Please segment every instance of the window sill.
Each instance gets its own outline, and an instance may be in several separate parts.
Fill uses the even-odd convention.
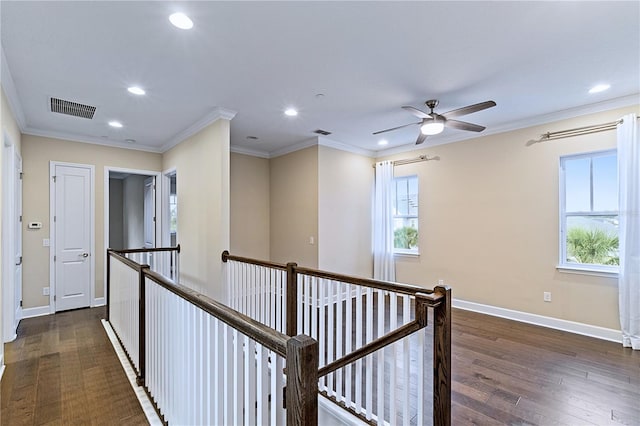
[[[416,258],[420,256],[420,253],[418,252],[412,252],[406,251],[408,252],[394,252],[394,257],[405,257]]]
[[[618,278],[618,272],[609,270],[598,269],[593,267],[582,266],[557,265],[556,268],[558,272],[565,273],[587,275],[603,277],[608,278]]]

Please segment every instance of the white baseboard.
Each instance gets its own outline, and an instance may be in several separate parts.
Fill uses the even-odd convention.
[[[351,413],[339,407],[324,396],[318,393],[318,424],[323,425],[335,425],[358,426],[367,426],[367,424]]]
[[[578,334],[618,343],[622,343],[622,338],[621,331],[587,324],[560,319],[519,311],[466,301],[454,298],[452,301],[452,307],[517,321]]]
[[[98,297],[100,298],[95,298],[93,303],[92,307],[96,307],[103,306],[106,304],[106,301],[105,297]]]
[[[50,307],[47,305],[45,306],[29,308],[23,308],[22,311],[22,319],[42,316],[51,314],[50,313]]]

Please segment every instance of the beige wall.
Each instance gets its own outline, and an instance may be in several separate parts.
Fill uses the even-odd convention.
[[[418,154],[440,155],[441,160],[396,167],[396,175],[415,174],[419,175],[420,207],[420,254],[419,258],[397,257],[397,281],[432,287],[440,278],[453,287],[454,298],[619,330],[616,279],[558,272],[558,178],[559,156],[616,147],[615,132],[611,131],[535,144],[527,147],[526,142],[547,132],[613,121],[628,112],[638,112],[638,108],[627,108],[529,128],[435,147],[414,153],[398,155],[392,158],[404,158]],[[543,302],[543,291],[552,292],[552,303]]]
[[[229,132],[230,124],[228,120],[220,119],[170,150],[163,155],[163,170],[176,168],[178,213],[177,236],[182,249],[180,256],[180,268],[181,280],[184,284],[219,300],[225,300],[225,287],[222,279],[221,252],[229,249],[229,206],[230,202],[229,171]]]
[[[313,146],[308,148],[278,157],[270,160],[270,250],[271,260],[277,262],[296,262],[302,266],[318,268],[318,146]],[[314,243],[309,243],[312,236]]]
[[[231,153],[230,162],[230,250],[232,254],[266,260],[270,259],[269,237],[270,215],[269,209],[270,201],[269,168],[269,160],[235,153]]]
[[[161,155],[158,154],[34,136],[24,135],[22,142],[23,164],[23,215],[25,224],[31,221],[42,222],[42,229],[36,230],[23,229],[23,253],[24,257],[23,280],[23,303],[25,308],[38,307],[49,305],[49,296],[42,296],[42,287],[49,287],[49,247],[43,247],[42,240],[50,237],[49,220],[49,161],[55,161],[95,165],[95,238],[93,255],[95,259],[95,298],[104,297],[104,261],[105,257],[104,242],[104,166],[161,171]]]
[[[319,269],[366,277],[372,277],[373,266],[372,262],[371,221],[372,208],[371,204],[374,179],[373,159],[368,157],[334,149],[319,145],[318,164],[318,260]]]

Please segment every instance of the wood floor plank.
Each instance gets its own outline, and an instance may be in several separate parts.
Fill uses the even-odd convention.
[[[145,416],[100,322],[105,312],[104,307],[59,313],[55,315],[22,320],[18,329],[18,339],[4,346],[7,367],[1,385],[0,425],[148,425]]]
[[[640,426],[640,353],[614,343],[455,309],[452,318],[452,425],[627,425]],[[97,308],[63,313],[51,316],[24,320],[20,323],[18,340],[5,346],[7,368],[2,381],[0,423],[6,425],[62,424],[67,425],[143,425],[147,422],[99,321],[105,309]],[[409,359],[415,360],[416,354],[412,346]],[[430,412],[431,400],[426,400],[426,412]]]

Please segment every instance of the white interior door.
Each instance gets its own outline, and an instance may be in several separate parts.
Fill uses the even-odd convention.
[[[55,256],[54,260],[55,270],[55,310],[59,311],[86,307],[90,306],[91,298],[91,226],[92,222],[91,213],[91,168],[82,166],[55,165],[55,172]]]
[[[144,180],[144,244],[145,248],[151,248],[155,247],[155,240],[156,228],[155,224],[156,220],[155,182],[155,177],[150,177]]]
[[[15,199],[15,209],[14,224],[15,228],[14,251],[14,261],[15,265],[14,274],[14,294],[15,298],[14,303],[15,309],[14,324],[16,329],[22,317],[22,159],[16,152],[15,165],[15,191],[14,195]]]

